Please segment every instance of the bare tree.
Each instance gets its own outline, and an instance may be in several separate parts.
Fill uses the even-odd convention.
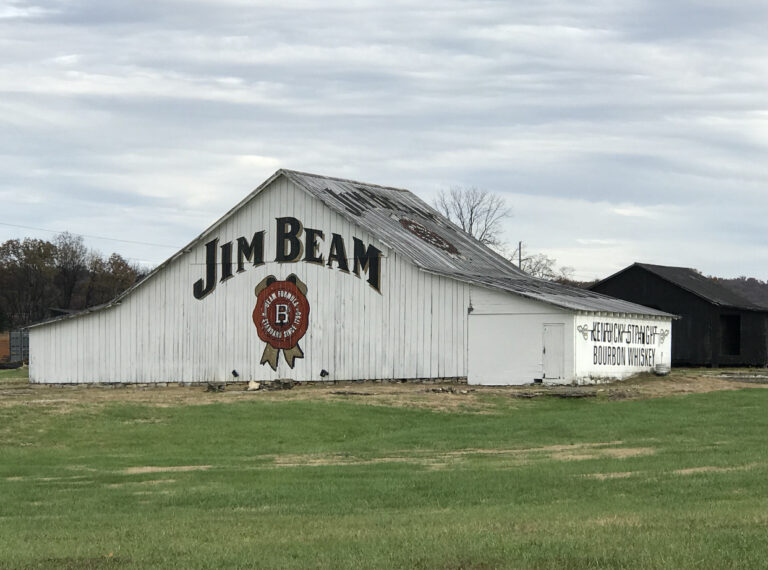
[[[574,269],[566,266],[561,267],[557,267],[557,260],[542,253],[534,254],[529,254],[525,249],[525,244],[523,243],[515,249],[509,259],[514,263],[519,263],[521,269],[533,277],[564,282],[570,281],[573,275]]]
[[[448,191],[442,190],[433,202],[434,207],[442,214],[484,244],[501,250],[504,245],[502,238],[503,229],[502,224],[505,219],[511,216],[511,211],[506,205],[502,197],[474,187],[452,187]]]
[[[434,207],[442,214],[485,245],[492,247],[516,265],[520,260],[521,269],[533,277],[562,282],[569,282],[572,278],[574,269],[566,266],[558,267],[557,260],[542,253],[534,254],[526,253],[524,244],[520,253],[517,247],[510,256],[507,245],[502,238],[502,222],[511,216],[511,209],[507,207],[503,198],[475,187],[452,187],[447,191],[441,191],[433,202]]]

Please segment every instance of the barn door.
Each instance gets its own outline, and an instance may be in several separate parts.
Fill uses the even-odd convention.
[[[561,322],[554,324],[543,324],[543,376],[544,380],[562,379],[564,375],[564,326]]]

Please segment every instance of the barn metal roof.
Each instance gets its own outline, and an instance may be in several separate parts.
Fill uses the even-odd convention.
[[[579,311],[622,313],[671,317],[668,313],[586,290],[532,277],[455,225],[414,194],[407,190],[288,170],[278,172],[352,222],[364,228],[398,253],[406,257],[423,270],[477,285],[505,291],[567,309]]]
[[[603,280],[599,283],[607,281],[633,267],[639,267],[715,305],[752,310],[764,311],[768,310],[768,305],[755,302],[738,291],[727,282],[705,276],[691,268],[655,265],[644,263],[634,263],[634,264]]]
[[[183,248],[159,265],[143,279],[106,304],[69,315],[58,317],[33,324],[30,328],[61,320],[78,317],[117,305],[127,296],[159,274],[166,266],[201,243],[217,228],[279,177],[284,176],[353,223],[363,227],[381,241],[425,271],[485,287],[501,290],[570,310],[674,317],[668,313],[610,297],[589,290],[563,285],[532,277],[452,223],[433,208],[408,190],[284,169],[280,169]]]

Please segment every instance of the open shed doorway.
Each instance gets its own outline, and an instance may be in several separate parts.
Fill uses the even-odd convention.
[[[739,314],[729,314],[720,316],[721,354],[729,356],[737,356],[741,354],[741,319]]]

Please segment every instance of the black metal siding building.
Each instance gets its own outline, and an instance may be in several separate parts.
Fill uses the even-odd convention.
[[[680,319],[673,321],[672,365],[718,366],[768,366],[768,308],[749,300],[726,284],[700,274],[692,269],[636,263],[590,287],[594,291],[678,315]]]

